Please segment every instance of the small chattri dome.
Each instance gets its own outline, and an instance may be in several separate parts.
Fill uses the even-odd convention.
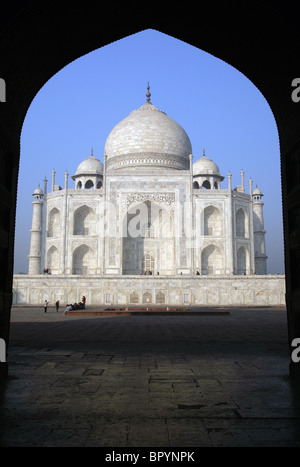
[[[205,152],[204,151],[203,157],[197,160],[193,165],[193,175],[215,175],[220,176],[220,172],[218,167],[216,163],[215,163],[209,158],[205,156]]]
[[[91,155],[91,156],[83,160],[79,165],[76,171],[76,176],[81,175],[102,175],[103,173],[103,165],[100,160]]]
[[[33,195],[42,195],[43,193],[42,189],[38,186],[39,187],[35,189]]]
[[[263,196],[261,191],[257,186],[253,191],[253,195],[259,196]]]

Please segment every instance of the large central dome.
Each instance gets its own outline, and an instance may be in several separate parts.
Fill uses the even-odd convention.
[[[109,135],[106,142],[104,152],[107,157],[107,170],[119,170],[131,168],[153,169],[162,168],[181,170],[187,170],[190,166],[190,161],[189,157],[192,153],[192,148],[189,138],[183,128],[176,122],[154,106],[149,100],[140,108],[131,112],[128,116],[115,126]]]

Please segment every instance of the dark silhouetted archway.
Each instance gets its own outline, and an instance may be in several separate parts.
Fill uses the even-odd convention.
[[[289,220],[300,207],[300,102],[292,98],[292,81],[299,76],[299,54],[300,50],[298,16],[294,6],[280,3],[269,5],[251,3],[238,11],[225,2],[224,7],[205,5],[204,11],[198,3],[191,4],[171,3],[168,9],[155,0],[148,6],[143,3],[112,2],[104,0],[100,2],[65,2],[11,1],[1,5],[0,48],[1,78],[6,83],[6,102],[0,102],[0,247],[0,335],[8,344],[9,336],[10,310],[12,299],[13,257],[16,199],[20,148],[20,137],[22,126],[27,110],[38,91],[52,76],[70,62],[84,54],[131,34],[150,28],[158,30],[206,51],[232,65],[249,78],[262,93],[272,109],[277,125],[280,139],[285,255],[287,312],[290,345],[294,337],[300,337],[300,283],[299,279],[300,233],[297,223],[290,224]],[[297,364],[291,363],[291,373],[296,374]]]

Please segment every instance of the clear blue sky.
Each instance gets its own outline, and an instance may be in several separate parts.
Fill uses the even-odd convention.
[[[15,245],[15,273],[28,272],[28,260],[32,214],[32,193],[39,183],[42,189],[45,175],[50,189],[53,167],[56,172],[56,183],[64,187],[64,174],[67,168],[69,175],[69,186],[74,187],[72,178],[80,162],[94,151],[94,156],[102,160],[105,142],[112,128],[132,111],[145,103],[146,85],[150,82],[151,102],[182,126],[190,137],[193,151],[194,161],[201,157],[204,147],[207,155],[215,161],[225,179],[221,188],[227,188],[227,176],[229,169],[232,174],[232,186],[240,185],[240,170],[244,169],[246,191],[249,192],[248,178],[253,178],[253,187],[258,186],[264,194],[264,212],[268,261],[268,273],[284,273],[279,143],[277,128],[273,115],[265,99],[255,86],[241,73],[229,65],[205,52],[164,34],[150,29],[113,43],[86,55],[71,63],[50,79],[35,97],[27,113],[22,130]]]

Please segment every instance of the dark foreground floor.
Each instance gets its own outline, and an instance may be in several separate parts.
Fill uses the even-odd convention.
[[[9,379],[0,385],[0,447],[28,446],[33,447],[155,447],[172,448],[176,447],[255,446],[300,446],[300,401],[297,383],[290,380],[285,309],[231,309],[229,315],[195,316],[115,316],[111,317],[91,316],[67,316],[50,308],[45,315],[42,309],[16,308],[12,310],[11,336],[8,359],[9,365]]]

